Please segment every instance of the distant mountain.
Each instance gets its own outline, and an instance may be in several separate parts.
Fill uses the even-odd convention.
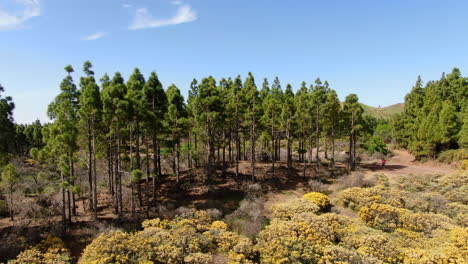
[[[400,103],[384,107],[375,107],[366,105],[361,103],[362,106],[364,110],[364,113],[367,114],[371,115],[375,117],[387,119],[392,117],[394,115],[400,113],[404,110],[404,103]]]

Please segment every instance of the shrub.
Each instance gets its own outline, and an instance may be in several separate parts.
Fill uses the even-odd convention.
[[[277,204],[272,207],[272,214],[274,218],[285,220],[290,219],[294,216],[303,213],[317,213],[320,211],[320,207],[314,203],[308,200],[304,199],[293,199],[285,203]]]
[[[253,254],[246,249],[246,245],[253,245],[249,238],[243,238],[238,234],[227,230],[228,226],[222,221],[211,221],[206,211],[196,211],[188,209],[179,209],[180,214],[172,220],[153,219],[144,221],[142,225],[144,229],[138,232],[130,233],[115,231],[101,235],[85,248],[81,263],[87,264],[124,263],[211,263],[213,252],[221,252],[226,254],[232,251],[237,254],[247,261]]]
[[[371,138],[370,138],[366,144],[365,145],[365,146],[367,150],[371,155],[375,153],[376,152],[380,153],[384,155],[387,155],[389,151],[388,150],[387,146],[384,142],[381,136],[375,136]]]
[[[450,229],[453,225],[453,221],[445,215],[430,213],[411,213],[408,209],[398,208],[385,204],[376,204],[371,205],[370,207],[362,207],[359,212],[360,219],[370,226],[387,232],[391,232],[398,228],[408,229],[412,231],[430,233],[436,229]]]
[[[303,199],[310,201],[317,205],[322,211],[326,211],[330,209],[331,206],[330,201],[327,195],[321,193],[315,192],[310,192],[312,193],[308,193],[303,196]]]
[[[229,215],[225,217],[225,221],[231,228],[231,230],[248,237],[253,238],[262,230],[264,219],[263,210],[264,212],[264,201],[259,198],[250,197],[252,198],[242,200],[239,205],[238,209]]]
[[[375,203],[367,207],[362,207],[359,211],[359,215],[360,219],[370,226],[384,231],[393,231],[397,228],[401,228],[403,225],[402,220],[403,214],[407,213],[407,211],[403,209],[394,207],[386,204],[381,204]]]
[[[31,248],[20,253],[17,257],[17,259],[7,263],[14,264],[30,263],[45,264],[65,264],[72,263],[72,261],[69,250],[65,248],[63,241],[59,238],[52,236],[50,236],[35,246]]]
[[[257,240],[257,248],[260,254],[260,259],[261,263],[317,263],[323,254],[321,250],[324,246],[329,244],[327,240],[305,223],[298,223],[291,221],[286,221],[275,219],[266,229],[259,233]]]
[[[5,200],[1,200],[0,198],[0,217],[7,217],[9,214],[8,204]]]
[[[192,253],[184,258],[184,263],[191,264],[210,264],[212,259],[212,257],[210,254],[198,253]]]
[[[310,189],[315,192],[320,192],[324,193],[328,192],[328,186],[325,184],[319,181],[315,180],[309,180],[308,184]]]
[[[224,222],[220,221],[215,221],[211,224],[211,228],[216,229],[220,229],[227,230],[228,226]]]
[[[356,171],[346,175],[339,179],[339,184],[341,189],[345,189],[355,187],[370,187],[375,186],[376,182],[375,183],[375,178],[368,179],[364,179],[364,175],[362,172]]]
[[[450,149],[452,150],[447,150],[443,152],[440,153],[437,158],[438,161],[446,163],[451,163],[455,161],[461,161],[467,159],[468,159],[468,149]]]
[[[447,210],[446,208],[445,213],[455,221],[459,225],[463,227],[468,227],[468,205],[466,205],[458,203],[448,203],[447,206]]]

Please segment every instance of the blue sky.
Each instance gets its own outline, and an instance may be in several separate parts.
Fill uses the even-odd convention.
[[[310,84],[318,77],[329,82],[342,99],[349,93],[357,93],[364,104],[384,106],[401,102],[420,74],[424,81],[440,78],[442,72],[449,72],[454,67],[459,67],[463,74],[468,62],[468,0],[329,0],[325,1],[305,0],[278,1],[268,0],[81,0],[0,0],[0,82],[16,102],[15,118],[18,123],[31,122],[38,118],[46,122],[46,108],[58,92],[61,79],[65,76],[64,66],[71,64],[76,68],[75,81],[80,75],[84,60],[91,60],[97,75],[119,71],[126,77],[138,66],[146,76],[155,69],[166,88],[173,82],[186,94],[192,78],[200,78],[211,75],[217,78],[240,75],[245,77],[248,71],[252,71],[259,87],[264,76],[272,79],[278,75],[283,85],[290,82],[296,90],[303,80]]]

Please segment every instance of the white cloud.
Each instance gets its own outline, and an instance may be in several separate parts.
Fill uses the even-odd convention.
[[[182,5],[182,1],[178,0],[175,0],[171,2],[173,5]]]
[[[101,38],[105,36],[106,34],[103,32],[99,32],[83,37],[82,40],[88,40],[86,41],[92,40],[96,40]]]
[[[141,8],[136,10],[136,13],[132,24],[129,28],[134,30],[139,29],[160,27],[164,26],[181,24],[190,22],[194,21],[198,18],[196,12],[192,9],[190,5],[183,5],[178,8],[176,15],[170,18],[166,19],[156,19],[151,16],[146,8]]]
[[[130,4],[123,4],[122,7],[125,8],[130,8],[133,6]]]
[[[18,29],[22,27],[23,23],[32,18],[41,15],[41,12],[39,0],[14,0],[19,4],[23,6],[23,10],[16,12],[8,12],[4,10],[0,9],[0,30],[9,30]]]

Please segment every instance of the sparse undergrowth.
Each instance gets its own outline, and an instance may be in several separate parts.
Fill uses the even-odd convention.
[[[333,213],[328,213],[326,209],[331,206],[329,198],[325,194],[313,192],[273,207],[271,218],[266,224],[263,220],[260,186],[250,186],[248,195],[235,212],[220,220],[220,214],[212,211],[198,211],[190,209],[180,209],[174,218],[146,220],[142,223],[143,230],[135,232],[113,231],[103,233],[85,249],[80,263],[214,263],[409,263],[466,263],[468,252],[468,202],[465,197],[468,180],[468,172],[439,176],[422,176],[410,175],[391,185],[383,174],[379,176],[379,184],[372,187],[351,187],[340,192],[336,198],[337,204],[358,212],[359,219]],[[38,263],[71,263],[68,251],[58,244],[43,242],[19,255],[15,263],[22,263],[21,259],[32,258]]]

